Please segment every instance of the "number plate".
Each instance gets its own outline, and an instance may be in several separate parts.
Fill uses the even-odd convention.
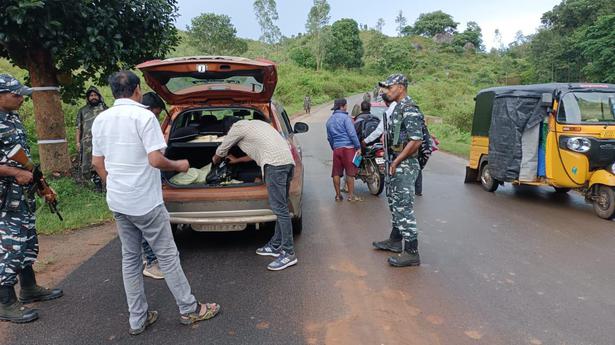
[[[615,138],[615,131],[613,130],[605,130],[600,133],[600,137],[603,138]]]
[[[198,224],[192,224],[191,226],[193,230],[203,232],[217,232],[236,231],[240,231],[244,230],[247,226],[247,224],[222,224],[218,225]]]
[[[385,162],[384,158],[380,158],[379,157],[375,158],[375,160],[376,164],[380,165],[385,164]]]

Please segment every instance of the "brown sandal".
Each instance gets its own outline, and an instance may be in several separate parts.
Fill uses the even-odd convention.
[[[221,308],[217,303],[207,303],[203,304],[198,301],[196,310],[194,312],[187,314],[182,314],[180,318],[180,323],[185,325],[189,325],[201,321],[210,319],[216,316],[219,312]],[[203,307],[206,308],[206,312],[201,316],[201,310]]]

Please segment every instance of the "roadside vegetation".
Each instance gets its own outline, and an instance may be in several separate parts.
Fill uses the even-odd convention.
[[[84,99],[79,93],[91,84],[97,84],[108,105],[113,101],[110,90],[104,83],[107,71],[120,68],[128,68],[150,56],[232,55],[273,60],[278,64],[278,85],[274,96],[292,114],[300,113],[304,96],[309,95],[314,105],[327,102],[334,98],[373,91],[378,81],[395,72],[405,73],[411,81],[409,92],[425,114],[443,118],[443,123],[430,125],[431,132],[441,140],[441,149],[465,157],[469,153],[471,121],[474,107],[473,98],[480,89],[500,85],[557,81],[562,82],[615,82],[615,37],[612,28],[615,24],[615,3],[610,0],[566,0],[544,14],[540,30],[530,37],[519,32],[514,42],[504,46],[497,31],[493,49],[486,51],[480,26],[474,22],[467,22],[463,31],[452,15],[439,11],[423,14],[410,26],[400,10],[395,22],[398,34],[395,38],[383,34],[384,19],[377,19],[373,27],[348,19],[331,22],[327,0],[315,0],[306,18],[306,32],[292,37],[283,37],[275,24],[278,18],[274,0],[255,0],[254,10],[262,32],[259,40],[249,40],[238,37],[230,17],[211,13],[204,13],[196,17],[185,31],[173,29],[169,19],[176,4],[150,9],[146,14],[152,18],[163,18],[159,32],[163,40],[145,35],[141,37],[118,37],[112,29],[104,31],[95,24],[88,24],[88,38],[77,37],[81,53],[71,50],[54,72],[60,83],[68,83],[63,89],[61,108],[68,142],[68,155],[73,161],[76,155],[75,139],[75,116]],[[37,226],[43,234],[81,227],[111,219],[103,196],[95,193],[91,187],[77,184],[70,177],[52,178],[49,183],[59,192],[61,210],[66,220],[62,225],[43,205],[38,212]],[[32,79],[32,73],[13,64],[23,66],[11,45],[31,43],[17,23],[8,23],[12,25],[7,34],[0,34],[0,72],[12,74],[21,80]],[[26,126],[35,162],[39,160],[35,120],[41,114],[34,114],[32,100],[27,100],[20,112]],[[69,22],[74,19],[63,18],[39,24],[51,42],[57,42],[56,48],[76,42],[69,39],[72,33],[61,39],[53,35],[64,30],[59,20]],[[42,2],[33,3],[32,7],[19,7],[20,18],[40,18],[28,15],[29,11],[41,11]],[[143,51],[139,54],[127,52],[122,41],[135,46],[133,41],[142,39]],[[108,61],[100,57],[101,51],[109,52],[114,58]],[[8,0],[6,6],[16,3],[31,3],[25,0]],[[94,61],[79,69],[78,61]],[[118,44],[100,46],[100,40]],[[85,13],[93,9],[76,6]]]

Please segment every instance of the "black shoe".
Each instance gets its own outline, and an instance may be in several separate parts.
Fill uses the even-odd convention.
[[[417,192],[419,193],[415,193],[415,196],[422,196],[423,195],[422,192]]]
[[[39,301],[46,301],[56,299],[63,296],[63,291],[60,289],[48,289],[43,287],[36,285],[32,287],[22,287],[19,296],[19,301],[24,304],[31,303]]]
[[[396,241],[391,239],[381,241],[372,243],[374,247],[381,250],[385,250],[390,251],[396,253],[401,253],[402,251],[402,241],[400,240]]]
[[[419,266],[420,264],[420,258],[418,250],[413,252],[405,251],[402,253],[392,256],[388,258],[388,263],[392,266],[396,267]]]
[[[147,313],[147,317],[144,323],[140,328],[136,329],[132,329],[132,327],[129,331],[129,334],[134,336],[143,333],[146,329],[146,328],[150,326],[156,322],[158,318],[158,312],[156,311],[148,311]]]
[[[35,320],[39,317],[37,309],[32,309],[25,307],[22,303],[17,300],[13,286],[7,287],[4,286],[0,288],[0,321],[7,321],[15,323],[27,323]]]

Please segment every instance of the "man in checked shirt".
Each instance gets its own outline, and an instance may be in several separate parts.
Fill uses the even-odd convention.
[[[267,188],[270,207],[277,217],[274,235],[266,245],[256,250],[256,254],[263,256],[271,256],[277,258],[266,267],[270,270],[278,271],[294,265],[298,262],[294,251],[292,225],[288,204],[289,191],[295,165],[289,145],[279,132],[269,123],[259,120],[240,120],[233,124],[222,143],[217,149],[213,159],[214,166],[219,164],[226,156],[230,164],[234,164],[246,162],[253,160],[261,167]],[[237,158],[227,153],[235,144],[248,156]]]

